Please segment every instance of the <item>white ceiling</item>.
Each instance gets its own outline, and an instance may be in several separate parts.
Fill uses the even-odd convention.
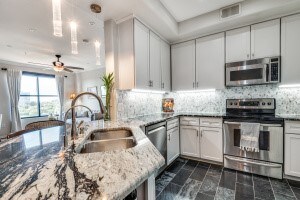
[[[220,20],[218,8],[237,2],[242,0],[62,0],[63,38],[53,37],[52,16],[52,7],[51,0],[0,0],[0,60],[22,63],[34,62],[41,63],[50,63],[55,60],[54,54],[62,54],[62,59],[65,65],[83,67],[87,70],[99,68],[96,64],[95,53],[93,43],[96,39],[103,43],[101,50],[102,68],[105,64],[104,35],[103,20],[118,20],[127,16],[133,14],[170,42],[175,42],[198,36],[209,34],[272,18],[291,13],[299,12],[300,8],[300,0],[246,0],[242,1],[242,12],[240,16],[226,20]],[[70,34],[69,22],[74,18],[78,23],[78,45],[79,55],[71,55]],[[99,3],[102,7],[102,12],[99,16],[91,13],[89,7],[91,3]],[[91,42],[86,44],[81,41],[87,39]],[[90,20],[96,23],[93,26],[89,25]],[[37,30],[33,32],[28,31],[32,28]]]
[[[176,20],[178,22],[184,21],[209,12],[220,9],[220,8],[225,7],[242,1],[244,0],[160,0],[163,4],[169,11]]]
[[[104,33],[102,16],[90,12],[89,8],[91,1],[87,0],[62,0],[63,38],[53,36],[52,15],[52,0],[21,0],[0,0],[0,59],[3,60],[21,63],[26,63],[30,62],[50,64],[55,60],[54,54],[62,54],[61,60],[65,65],[83,67],[86,69],[92,69],[102,67],[96,65],[94,41],[98,40],[104,44]],[[78,47],[79,55],[71,55],[70,34],[70,29],[69,22],[74,19],[78,24]],[[104,49],[101,50],[103,63],[104,61]],[[83,43],[82,39],[88,39],[90,43]],[[89,25],[90,20],[96,23],[93,26]],[[30,29],[36,30],[31,33]]]

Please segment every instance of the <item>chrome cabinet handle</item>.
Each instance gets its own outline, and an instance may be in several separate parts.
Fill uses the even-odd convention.
[[[169,137],[168,139],[170,142],[170,134],[167,136]]]
[[[254,57],[254,53],[252,53],[252,57]]]
[[[162,83],[162,87],[164,90],[164,83]]]
[[[202,129],[200,135],[202,139],[203,136],[203,131]]]
[[[193,81],[193,88],[195,88],[195,83]]]
[[[251,57],[249,56],[251,55],[247,54],[247,58]]]
[[[197,89],[199,86],[199,82],[197,82]]]
[[[197,137],[199,137],[199,131],[197,129]]]

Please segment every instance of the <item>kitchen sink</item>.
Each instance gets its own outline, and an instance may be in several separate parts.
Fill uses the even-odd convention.
[[[88,142],[84,144],[80,152],[81,153],[89,153],[100,152],[118,150],[122,150],[131,148],[137,145],[134,139],[130,138],[125,138],[123,139],[104,140],[103,140]]]
[[[132,137],[133,135],[131,131],[126,129],[117,129],[115,130],[101,130],[93,132],[88,139],[89,140],[93,141],[98,140],[105,140],[118,139]]]

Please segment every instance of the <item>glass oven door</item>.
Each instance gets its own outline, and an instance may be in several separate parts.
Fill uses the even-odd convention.
[[[259,142],[259,146],[260,152],[250,152],[244,151],[239,148],[240,146],[241,131],[239,122],[228,122],[224,121],[224,153],[228,155],[237,156],[247,158],[279,163],[283,163],[283,127],[278,124],[261,124],[260,129]]]
[[[267,76],[268,76],[266,72],[267,70],[267,64],[252,64],[254,65],[237,66],[233,67],[229,66],[226,67],[226,86],[235,86],[244,85],[259,84],[263,84],[267,82]]]

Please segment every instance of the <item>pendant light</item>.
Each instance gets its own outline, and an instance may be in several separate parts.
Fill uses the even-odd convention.
[[[95,41],[95,46],[96,60],[96,65],[101,65],[100,49],[101,43],[99,41]]]
[[[62,28],[61,11],[61,0],[52,0],[52,4],[53,18],[53,25],[54,33],[53,31],[54,36],[61,37],[62,37]]]
[[[70,22],[71,32],[71,44],[72,54],[78,54],[78,49],[77,34],[77,23],[73,21]]]

